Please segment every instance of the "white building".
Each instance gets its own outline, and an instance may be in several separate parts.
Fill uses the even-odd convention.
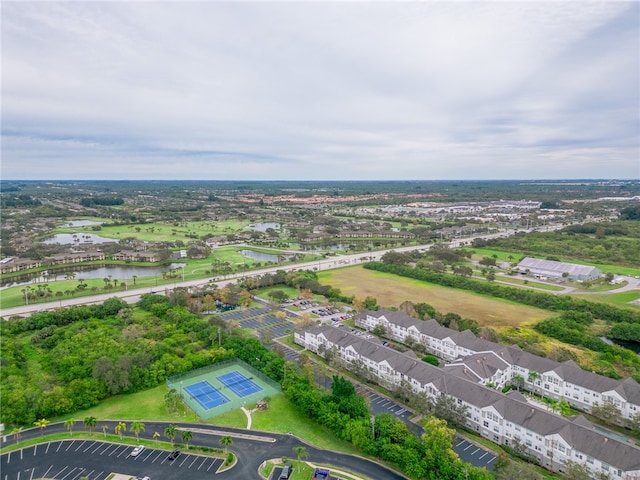
[[[640,449],[633,445],[604,435],[582,416],[566,418],[547,412],[529,404],[522,394],[512,391],[505,395],[480,384],[419,360],[413,355],[403,354],[379,344],[376,339],[370,339],[330,326],[314,326],[295,332],[295,342],[323,356],[332,351],[338,354],[348,368],[365,366],[382,386],[393,387],[407,381],[415,392],[425,392],[432,398],[442,395],[451,396],[458,404],[467,406],[467,425],[484,437],[498,443],[512,446],[517,443],[521,445],[544,466],[552,470],[561,471],[566,461],[572,461],[586,466],[592,474],[601,473],[608,474],[611,479],[630,480],[640,478]]]

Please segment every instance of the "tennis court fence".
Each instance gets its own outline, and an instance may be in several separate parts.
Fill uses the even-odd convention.
[[[203,367],[180,374],[169,377],[165,380],[168,388],[180,391],[184,403],[196,413],[201,419],[207,419],[239,408],[244,405],[257,401],[267,395],[271,396],[280,392],[280,385],[266,375],[240,359],[232,359]],[[240,398],[236,395],[225,392],[230,401],[209,409],[203,408],[199,403],[183,390],[183,385],[187,385],[199,379],[209,379],[217,389],[216,373],[226,372],[232,369],[236,369],[240,372],[247,372],[262,390],[249,396]]]

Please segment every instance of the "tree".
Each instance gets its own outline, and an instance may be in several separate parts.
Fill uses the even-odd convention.
[[[145,431],[145,425],[143,422],[137,421],[133,421],[130,428],[131,430],[135,435],[137,440],[139,440],[139,433]]]
[[[103,424],[101,428],[102,428],[103,434],[105,438],[106,438],[108,430],[109,430],[109,426],[107,424]]]
[[[161,435],[160,433],[156,431],[153,435],[153,439],[157,445],[159,439]]]
[[[619,424],[621,422],[622,416],[619,408],[613,402],[609,400],[605,400],[602,404],[593,406],[592,409],[592,414],[597,417],[611,423],[615,423]]]
[[[293,448],[297,456],[298,464],[298,472],[300,472],[301,459],[305,458],[309,458],[309,454],[305,446],[298,446]]]
[[[115,433],[120,437],[121,440],[123,437],[123,433],[126,432],[126,423],[122,422],[119,422],[114,429]]]
[[[233,444],[233,440],[231,436],[222,436],[219,441],[220,445],[224,448],[225,454],[227,451],[228,447],[229,447]]]
[[[460,426],[465,426],[466,420],[467,406],[460,404],[458,404],[454,398],[447,395],[439,395],[434,403],[434,415],[439,418],[446,420],[449,423]]]
[[[40,434],[42,435],[44,430],[48,425],[51,422],[43,417],[42,419],[34,421],[34,425],[40,428]]]
[[[178,430],[174,424],[170,424],[165,428],[164,433],[165,435],[170,441],[173,448],[175,438],[177,434]]]
[[[192,439],[193,435],[191,431],[186,430],[182,430],[181,433],[182,442],[184,442],[187,446],[187,448],[189,444]]]
[[[23,429],[23,427],[18,427],[14,429],[12,433],[17,444],[20,441]]]
[[[91,435],[97,424],[97,418],[93,416],[89,416],[84,419],[84,427]]]
[[[536,384],[540,379],[540,374],[536,371],[530,371],[528,375],[527,379],[530,384],[531,382],[534,392],[535,394],[537,390]]]
[[[521,375],[517,374],[513,376],[511,380],[511,384],[519,391],[524,385],[524,379]]]
[[[371,331],[374,335],[379,336],[386,336],[387,332],[385,327],[382,323],[378,323]]]
[[[566,460],[564,463],[564,474],[566,479],[571,480],[588,480],[593,477],[591,477],[589,469],[585,465],[574,462],[570,460]]]
[[[65,429],[66,428],[71,436],[72,432],[72,431],[75,424],[75,419],[69,419],[64,422]]]

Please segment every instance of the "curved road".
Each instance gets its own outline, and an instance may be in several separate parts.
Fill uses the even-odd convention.
[[[407,480],[404,476],[372,461],[359,457],[320,449],[304,443],[295,436],[265,432],[214,426],[203,424],[188,424],[176,422],[177,428],[193,431],[192,445],[220,448],[219,439],[227,434],[233,438],[233,444],[230,448],[238,457],[238,464],[226,472],[218,474],[214,477],[222,479],[259,479],[258,469],[263,461],[282,457],[295,458],[294,447],[304,446],[309,454],[309,460],[314,463],[331,465],[339,469],[353,472],[372,479],[381,480]],[[35,457],[28,457],[16,462],[14,455],[9,462],[6,452],[0,458],[0,467],[3,479],[14,480],[21,478],[20,473],[34,468]],[[140,437],[151,440],[154,432],[163,432],[169,422],[145,422],[146,431],[141,433]],[[91,456],[82,456],[73,459],[80,466],[92,471]],[[63,423],[50,424],[46,429],[46,434],[67,432]],[[22,432],[22,441],[40,436],[40,429],[34,428]],[[103,421],[100,425],[107,424],[112,432],[118,421]],[[100,441],[101,435],[96,433],[93,440]],[[77,428],[82,428],[82,422],[77,422]],[[7,442],[11,441],[8,437]]]

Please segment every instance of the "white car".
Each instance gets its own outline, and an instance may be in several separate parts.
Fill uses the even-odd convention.
[[[133,457],[135,457],[139,455],[145,448],[145,446],[141,445],[137,445],[133,450],[130,455]]]

